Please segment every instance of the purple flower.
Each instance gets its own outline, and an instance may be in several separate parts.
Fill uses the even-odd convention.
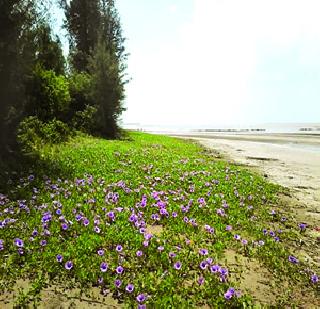
[[[134,289],[134,285],[132,284],[128,284],[125,289],[128,293],[132,293]]]
[[[203,261],[200,263],[200,267],[203,271],[204,270],[208,267],[208,264],[205,262],[207,261]]]
[[[244,245],[247,245],[248,243],[249,242],[245,239],[244,239],[240,242]]]
[[[115,219],[115,213],[111,211],[107,213],[108,218],[112,220],[113,222]]]
[[[240,240],[241,238],[241,236],[237,234],[235,234],[234,237],[235,240]]]
[[[161,252],[162,251],[164,250],[164,247],[162,246],[160,246],[156,249]]]
[[[231,287],[226,291],[228,292],[232,295],[236,294],[235,293],[235,289]]]
[[[181,262],[176,262],[174,265],[174,269],[179,270],[180,270],[182,266]]]
[[[116,279],[114,283],[117,288],[118,288],[122,285],[122,281],[120,279]]]
[[[169,257],[172,258],[176,256],[177,255],[173,252],[169,252]]]
[[[138,304],[138,309],[146,309],[146,307],[147,309],[146,304]]]
[[[297,258],[293,256],[290,255],[288,258],[289,262],[290,262],[294,264],[298,264],[299,262]]]
[[[58,254],[56,257],[57,262],[60,263],[61,263],[63,259],[62,255]]]
[[[203,285],[205,281],[206,280],[202,277],[200,277],[197,282],[198,282],[199,285]]]
[[[306,230],[307,226],[307,224],[305,223],[300,223],[299,226],[300,230],[302,231]]]
[[[68,230],[68,224],[64,223],[61,224],[61,229],[65,231]]]
[[[136,298],[136,300],[140,303],[144,302],[146,299],[146,298],[145,294],[139,294]]]
[[[314,275],[311,275],[311,279],[312,283],[317,283],[319,280],[318,276],[316,274],[312,274]]]
[[[99,256],[103,256],[104,254],[104,250],[103,249],[99,249],[97,252],[97,253]]]
[[[102,262],[100,265],[100,269],[102,272],[106,272],[108,268],[108,264],[106,262]]]
[[[70,270],[73,268],[73,264],[72,261],[67,261],[65,264],[65,269]]]
[[[232,230],[232,226],[231,225],[227,225],[226,227],[226,231],[231,231]]]
[[[148,247],[149,245],[149,241],[145,240],[144,242],[143,240],[143,245],[144,247]]]
[[[38,235],[38,231],[35,229],[34,231],[33,229],[32,236],[35,237]]]
[[[220,268],[219,272],[220,272],[221,275],[226,276],[228,274],[228,270],[225,268]]]
[[[82,218],[84,226],[88,226],[90,222],[89,221],[87,218],[83,218],[83,220]]]
[[[143,254],[143,252],[139,250],[136,252],[136,255],[137,257],[141,257]]]
[[[212,273],[216,273],[220,271],[220,266],[218,265],[213,265],[210,267],[210,270]]]
[[[98,277],[98,283],[99,285],[103,284],[104,280],[101,276],[99,279]]]
[[[144,237],[146,240],[150,240],[153,236],[152,234],[148,233],[144,235]]]
[[[207,255],[208,254],[208,250],[206,249],[200,249],[199,252],[200,255]]]
[[[206,257],[206,261],[208,264],[212,264],[213,260],[213,258],[209,257],[207,259]]]
[[[120,252],[124,249],[123,248],[121,245],[117,245],[116,247],[116,251],[119,252]]]
[[[57,215],[61,215],[62,212],[61,209],[57,209],[56,212]]]
[[[175,212],[173,212],[172,215],[173,218],[175,218],[179,215]]]
[[[16,238],[14,241],[14,243],[17,247],[22,248],[24,245],[24,243],[22,239]]]
[[[41,246],[46,246],[47,242],[46,240],[41,240],[40,243]]]
[[[233,288],[229,288],[225,294],[224,295],[225,299],[230,300],[232,297],[233,296],[235,295],[235,289]]]
[[[117,274],[122,274],[124,270],[125,269],[121,266],[118,266],[116,269]]]

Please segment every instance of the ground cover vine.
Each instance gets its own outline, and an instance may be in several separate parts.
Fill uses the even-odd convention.
[[[9,293],[18,279],[30,280],[30,290],[19,293],[15,300],[16,307],[23,306],[29,303],[39,304],[41,290],[48,286],[63,286],[67,288],[79,288],[85,293],[93,287],[99,287],[103,295],[110,295],[124,306],[136,308],[188,308],[205,306],[216,307],[249,307],[258,301],[239,284],[223,259],[226,250],[232,250],[240,255],[256,259],[279,279],[304,286],[313,295],[319,294],[318,270],[300,260],[285,246],[286,240],[308,228],[302,223],[293,225],[289,217],[277,205],[277,194],[282,188],[267,182],[261,177],[241,167],[219,160],[197,144],[167,137],[130,132],[128,141],[108,141],[87,137],[78,137],[65,144],[45,146],[38,155],[69,173],[63,173],[58,177],[52,177],[35,168],[22,176],[9,192],[0,194],[0,281],[2,293]]]

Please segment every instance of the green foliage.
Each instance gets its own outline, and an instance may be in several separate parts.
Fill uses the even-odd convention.
[[[114,138],[120,136],[120,130],[117,123],[119,117],[124,109],[122,105],[124,97],[124,75],[126,56],[124,52],[124,40],[122,33],[119,16],[115,7],[114,1],[110,0],[97,1],[73,0],[68,5],[65,0],[64,5],[67,20],[66,24],[70,35],[71,55],[72,63],[74,71],[79,72],[87,72],[90,76],[90,83],[87,83],[86,75],[82,75],[74,74],[74,78],[80,80],[72,83],[70,89],[72,100],[71,111],[76,112],[82,112],[86,105],[96,106],[97,110],[94,120],[96,124],[95,129],[93,133],[110,138]],[[83,92],[82,89],[87,88],[89,85],[89,91]]]
[[[108,141],[86,137],[79,137],[67,143],[56,145],[43,145],[38,152],[39,158],[47,161],[49,166],[57,165],[65,172],[53,175],[48,168],[42,171],[37,164],[32,173],[20,177],[19,185],[9,191],[20,199],[0,195],[3,208],[11,211],[0,214],[0,222],[5,222],[8,217],[12,219],[0,231],[1,247],[0,288],[8,296],[8,285],[22,278],[29,278],[28,289],[19,295],[17,302],[20,307],[30,301],[36,301],[41,289],[51,287],[60,291],[69,287],[90,293],[99,284],[101,292],[110,291],[107,298],[100,300],[107,308],[112,296],[126,307],[136,308],[138,294],[147,294],[147,308],[244,308],[261,307],[259,302],[266,300],[269,307],[277,299],[283,303],[284,294],[288,300],[290,291],[295,298],[291,300],[291,308],[297,302],[311,308],[316,307],[318,284],[310,283],[310,274],[320,269],[315,265],[301,259],[299,264],[289,263],[288,257],[295,248],[291,242],[293,238],[292,230],[299,234],[297,224],[285,213],[289,209],[276,206],[279,187],[266,182],[262,177],[229,162],[218,160],[196,144],[173,138],[136,133],[130,133],[132,141]],[[258,284],[256,297],[249,297],[258,274],[267,276],[267,291],[273,290],[269,300],[260,291],[262,282]],[[230,287],[243,290],[228,300],[225,295]],[[16,237],[24,242],[22,254],[15,243]],[[124,288],[130,283],[134,285],[134,292],[128,293]],[[116,279],[121,279],[122,285],[116,289],[114,283]],[[116,268],[121,265],[124,269],[123,273],[117,275]],[[274,231],[281,240],[276,241],[269,231]],[[109,268],[102,272],[101,263],[107,263]],[[179,261],[182,269],[175,269],[174,264]],[[72,262],[72,269],[66,269],[67,261]],[[278,215],[269,214],[276,207]],[[116,251],[117,245],[123,246],[121,252]],[[219,266],[219,270],[211,270],[212,265]],[[245,243],[234,238],[238,234]],[[217,213],[224,208],[224,216]],[[137,250],[142,251],[142,256],[137,256]],[[208,253],[200,253],[204,247]],[[167,215],[160,214],[165,208]],[[285,214],[286,222],[280,220]],[[102,248],[105,253],[97,254]],[[214,231],[208,231],[208,224]],[[73,291],[67,290],[69,297]],[[61,262],[56,256],[61,255]]]
[[[70,106],[70,114],[69,118],[72,119],[73,115],[78,111],[83,111],[86,107],[88,105],[92,105],[92,103],[90,97],[91,81],[91,77],[89,74],[85,73],[73,73],[69,78],[69,91],[71,99]]]
[[[67,79],[61,75],[57,75],[52,71],[44,70],[41,66],[37,66],[34,72],[32,80],[29,86],[29,101],[26,107],[27,114],[36,116],[43,121],[49,121],[55,118],[62,120],[65,118],[68,110],[71,98],[70,97],[68,83]]]
[[[42,127],[41,134],[42,132],[42,138],[45,143],[54,144],[55,144],[67,141],[71,133],[71,131],[67,124],[59,120],[55,119],[54,119],[46,123],[44,123]]]
[[[96,125],[95,119],[96,119],[97,108],[93,106],[87,105],[84,110],[76,112],[73,119],[73,128],[74,128],[81,131],[85,133],[91,133],[95,131]]]
[[[97,131],[103,136],[112,138],[117,137],[119,130],[117,123],[119,117],[123,111],[122,103],[124,96],[124,85],[121,80],[119,72],[119,63],[114,54],[110,53],[104,41],[100,40],[94,52],[93,56],[90,60],[89,70],[92,76],[92,86],[91,93],[93,102],[94,101],[98,111],[96,115]]]
[[[20,145],[23,151],[27,153],[32,152],[39,150],[42,143],[42,134],[41,129],[43,125],[42,121],[37,118],[38,117],[31,116],[26,118],[20,123],[20,124],[18,128],[17,135],[18,142]]]
[[[70,37],[70,46],[71,62],[74,69],[79,72],[86,72],[89,57],[94,49],[97,42],[99,30],[101,27],[100,0],[73,0],[68,3],[63,0],[66,14],[66,24]]]
[[[35,0],[12,0],[8,1],[0,1],[0,95],[1,99],[0,110],[0,153],[8,146],[14,144],[15,130],[23,109],[23,104],[25,99],[24,92],[24,84],[26,79],[26,75],[30,72],[30,68],[32,64],[33,58],[32,52],[30,52],[30,46],[32,43],[31,29],[36,20],[35,5]]]
[[[64,123],[56,119],[54,119],[46,123],[43,122],[33,115],[24,119],[20,124],[18,128],[17,138],[20,145],[24,153],[33,153],[40,150],[44,144],[54,144],[63,142],[67,141],[71,133],[69,127]]]
[[[50,70],[54,71],[58,75],[63,75],[65,72],[65,59],[62,52],[61,43],[57,36],[53,38],[52,35],[50,25],[44,22],[39,24],[37,28],[34,30],[35,34],[36,46],[36,62],[42,66],[46,70]]]

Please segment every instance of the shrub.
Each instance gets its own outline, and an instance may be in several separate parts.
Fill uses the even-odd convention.
[[[76,112],[72,121],[73,127],[76,129],[86,133],[92,133],[95,129],[96,124],[95,123],[95,115],[97,111],[97,108],[93,106],[87,105],[83,111],[78,111]]]
[[[91,78],[87,73],[78,73],[71,75],[68,82],[69,82],[69,90],[71,99],[69,112],[70,120],[74,117],[75,113],[79,111],[83,111],[86,107],[88,105],[93,105],[90,98]]]
[[[47,123],[44,123],[41,129],[41,136],[43,141],[47,143],[54,144],[63,142],[68,140],[69,135],[70,136],[71,132],[68,126],[63,122],[59,120],[55,119],[54,119]]]
[[[36,152],[46,143],[54,144],[63,142],[68,140],[68,138],[72,133],[67,125],[59,120],[55,119],[52,120],[47,123],[42,122],[41,120],[34,116],[31,116],[24,119],[20,124],[18,128],[17,140],[21,147],[23,152],[27,153]]]
[[[39,150],[39,146],[40,148],[42,143],[41,134],[41,129],[43,125],[42,121],[40,121],[37,117],[33,116],[31,116],[26,118],[19,124],[17,132],[17,140],[21,147],[23,152],[27,153],[32,152]]]
[[[42,121],[49,121],[55,118],[62,120],[64,119],[68,110],[71,98],[70,97],[68,81],[63,75],[57,75],[52,71],[45,70],[40,66],[36,66],[36,69],[34,70],[33,77],[29,85],[29,98],[26,109],[28,115],[37,116]]]

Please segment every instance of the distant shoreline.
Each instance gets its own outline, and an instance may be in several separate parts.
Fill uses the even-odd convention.
[[[190,138],[212,139],[227,140],[241,141],[256,142],[267,143],[296,145],[294,144],[304,145],[308,145],[318,147],[320,152],[320,134],[310,133],[306,134],[302,133],[263,133],[257,134],[239,133],[231,134],[221,133],[217,134],[207,133],[182,133],[167,133],[166,135],[177,137]]]

